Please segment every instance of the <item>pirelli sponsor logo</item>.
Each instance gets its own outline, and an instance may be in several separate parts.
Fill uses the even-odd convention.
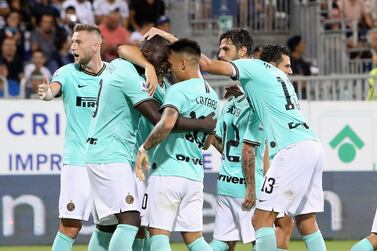
[[[81,107],[85,107],[94,108],[96,104],[96,98],[94,97],[81,97],[77,96],[76,99],[76,106]]]
[[[245,184],[245,179],[243,178],[234,177],[226,175],[218,174],[217,179],[217,180],[229,183],[238,184]]]

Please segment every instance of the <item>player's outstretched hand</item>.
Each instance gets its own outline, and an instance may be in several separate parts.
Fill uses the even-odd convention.
[[[212,132],[214,131],[216,127],[216,123],[215,114],[216,113],[212,112],[204,118],[203,118],[201,122],[203,123],[203,130],[206,132]]]
[[[150,96],[153,96],[157,88],[158,83],[158,79],[156,74],[155,69],[153,65],[149,65],[145,68],[145,72],[146,82],[148,88],[148,92]]]
[[[170,42],[171,43],[173,43],[178,40],[175,36],[169,33],[154,27],[152,27],[148,32],[143,35],[143,38],[148,40],[152,38],[157,35],[158,35],[164,38]]]
[[[143,146],[142,145],[139,149],[136,160],[136,164],[135,171],[137,177],[142,181],[146,180],[145,179],[145,172],[148,172],[149,170],[149,162],[148,157],[145,150]]]
[[[255,206],[256,199],[255,190],[255,189],[251,187],[247,187],[246,190],[243,205],[242,203],[243,208],[248,209],[249,209]]]
[[[49,81],[47,77],[44,77],[44,82],[42,84],[38,85],[38,95],[40,99],[45,100],[50,100],[48,99],[52,94],[51,89],[49,87]]]
[[[224,99],[226,99],[231,96],[237,97],[244,94],[239,85],[237,84],[234,84],[230,85],[226,87],[225,86],[225,91],[226,91],[224,95]]]

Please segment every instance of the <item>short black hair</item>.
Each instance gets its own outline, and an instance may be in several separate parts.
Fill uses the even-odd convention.
[[[277,66],[282,60],[282,55],[286,55],[288,56],[290,55],[290,51],[289,50],[286,46],[276,45],[267,45],[263,47],[262,52],[260,56],[260,60],[262,60],[266,62],[274,62]]]
[[[296,47],[298,46],[302,39],[303,38],[299,35],[295,35],[291,37],[287,40],[287,45],[290,51],[293,52],[294,52]]]
[[[156,35],[150,39],[141,41],[140,50],[141,50],[144,56],[155,68],[157,72],[161,73],[166,74],[168,70],[168,68],[166,65],[169,54],[169,48],[170,42],[164,38],[158,35]]]
[[[241,47],[246,47],[247,51],[247,55],[250,56],[252,55],[253,43],[253,38],[249,32],[245,29],[241,28],[236,28],[226,31],[225,33],[221,34],[219,42],[220,44],[223,39],[228,39],[232,41],[232,42],[236,47],[238,51]]]
[[[169,46],[170,51],[178,53],[187,53],[194,56],[200,57],[201,55],[201,49],[199,45],[196,41],[188,39],[180,39],[170,45]]]

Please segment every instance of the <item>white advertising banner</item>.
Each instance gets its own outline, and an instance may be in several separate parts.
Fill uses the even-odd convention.
[[[37,100],[0,100],[0,175],[25,174],[59,174],[62,166],[62,156],[64,144],[65,116],[61,100],[46,102]],[[301,102],[301,109],[309,124],[318,135],[324,145],[326,157],[325,171],[371,171],[377,169],[377,103],[369,102]],[[213,147],[203,153],[203,166],[206,172],[216,172],[221,164],[221,156]]]

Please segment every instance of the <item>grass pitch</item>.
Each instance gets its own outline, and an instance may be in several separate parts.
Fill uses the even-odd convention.
[[[358,241],[326,241],[327,251],[349,251],[353,245]],[[4,247],[0,247],[0,251],[50,251],[52,247],[48,246],[34,246]],[[301,241],[291,241],[289,248],[289,251],[306,251],[305,244]],[[173,251],[188,251],[184,244],[178,243],[173,243],[171,246]],[[251,251],[250,245],[237,244],[236,251]],[[87,246],[74,246],[73,251],[87,251]]]

